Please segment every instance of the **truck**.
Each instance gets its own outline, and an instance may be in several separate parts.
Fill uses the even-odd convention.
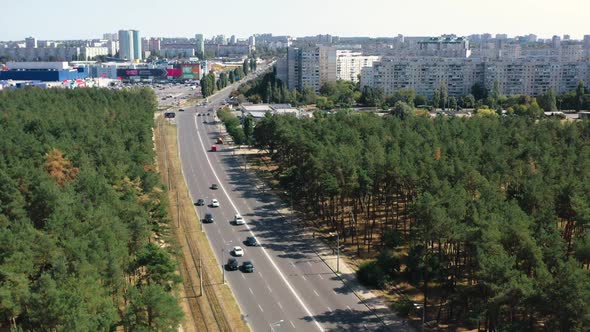
[[[217,152],[217,146],[216,145],[212,145],[211,150],[211,152]]]
[[[217,144],[223,144],[223,138],[222,137],[218,137],[217,140]]]

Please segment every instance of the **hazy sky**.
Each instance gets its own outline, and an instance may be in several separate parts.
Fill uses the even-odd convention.
[[[339,36],[394,36],[400,33],[409,36],[439,35],[449,33],[464,35],[476,33],[506,33],[511,36],[532,33],[545,38],[557,35],[569,34],[574,38],[580,38],[585,34],[590,34],[590,0],[351,0],[222,0],[214,1],[192,0],[102,0],[98,1],[78,0],[3,0],[0,6],[0,40],[21,40],[30,35],[40,39],[75,39],[100,38],[104,32],[115,32],[120,29],[139,29],[142,36],[192,36],[196,33],[202,33],[207,37],[216,34],[235,35],[239,37],[268,32],[278,35],[302,36],[328,33]]]

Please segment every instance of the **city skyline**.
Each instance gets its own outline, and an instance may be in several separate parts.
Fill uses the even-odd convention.
[[[166,7],[149,7],[139,1],[117,2],[113,0],[105,0],[98,6],[91,8],[93,20],[81,20],[72,16],[71,24],[67,24],[69,13],[81,13],[79,2],[71,0],[60,0],[49,3],[39,3],[29,0],[5,4],[4,9],[14,15],[5,15],[0,23],[0,40],[22,40],[26,37],[33,36],[41,40],[95,39],[107,32],[115,32],[121,29],[136,29],[142,31],[142,36],[165,37],[194,37],[194,33],[203,33],[206,38],[219,34],[231,35],[235,34],[242,38],[258,33],[271,33],[275,35],[306,36],[321,34],[351,37],[390,37],[400,34],[411,36],[435,36],[443,34],[454,34],[462,36],[485,33],[504,34],[511,36],[534,34],[542,38],[549,38],[554,35],[570,35],[572,39],[580,39],[590,31],[583,23],[590,9],[590,3],[579,0],[563,0],[558,8],[551,0],[519,1],[500,0],[493,3],[456,0],[445,3],[432,0],[426,0],[403,3],[383,3],[379,0],[366,0],[362,6],[351,0],[316,2],[304,0],[282,4],[280,8],[270,0],[249,1],[228,0],[223,9],[198,2],[179,0],[166,3]],[[58,17],[63,16],[61,24],[47,24],[47,17]]]

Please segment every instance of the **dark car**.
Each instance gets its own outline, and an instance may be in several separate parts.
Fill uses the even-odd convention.
[[[205,204],[205,203],[204,199],[198,199],[196,203],[194,204],[197,206],[204,206]]]
[[[244,261],[242,265],[242,271],[247,273],[251,273],[254,272],[254,267],[252,263],[253,262],[248,261]]]
[[[238,270],[239,266],[238,262],[236,258],[229,258],[226,265],[226,269],[231,271],[236,270]]]
[[[208,112],[207,115],[208,116],[211,114]]]
[[[201,116],[201,113],[198,113],[197,116]]]
[[[206,213],[204,219],[203,223],[213,223],[214,221],[213,215],[210,213]]]
[[[245,244],[248,246],[257,246],[258,243],[257,242],[256,238],[252,236],[250,236],[246,238]]]
[[[216,184],[212,184],[210,188],[213,190],[217,190],[218,189],[218,185]]]
[[[182,109],[177,110],[180,112],[184,112],[186,110]]]

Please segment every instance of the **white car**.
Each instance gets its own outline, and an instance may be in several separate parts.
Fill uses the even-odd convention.
[[[237,214],[236,214],[234,218],[234,224],[237,225],[243,225],[245,222],[244,218],[241,215]]]
[[[211,203],[211,207],[219,207],[220,205],[218,200],[216,199],[212,199]]]
[[[244,253],[243,249],[239,246],[235,246],[232,251],[233,251],[234,256],[243,256],[244,254]]]

